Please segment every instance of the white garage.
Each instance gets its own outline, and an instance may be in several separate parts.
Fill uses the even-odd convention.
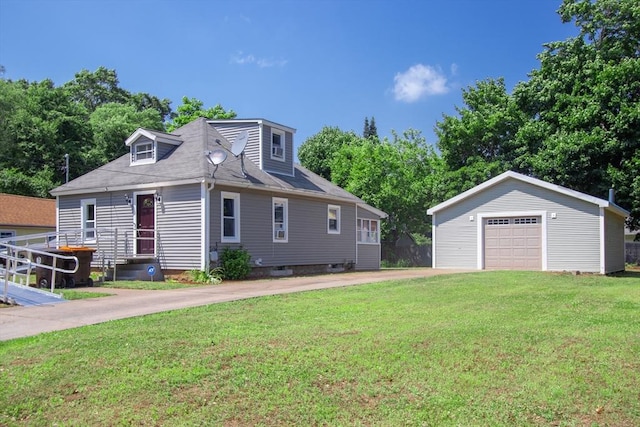
[[[432,216],[433,267],[440,268],[492,269],[595,272],[604,274],[624,270],[624,220],[630,214],[611,200],[604,200],[514,172],[508,171],[430,209],[426,212]]]

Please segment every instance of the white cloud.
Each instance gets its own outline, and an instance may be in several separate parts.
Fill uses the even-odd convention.
[[[248,64],[255,64],[261,68],[278,67],[282,67],[286,65],[288,61],[283,59],[278,59],[278,60],[266,58],[258,58],[251,54],[244,54],[241,50],[231,57],[231,63],[243,65]]]
[[[411,67],[405,72],[396,74],[394,78],[394,85],[393,92],[396,100],[410,103],[418,100],[426,96],[444,94],[449,92],[449,88],[447,85],[447,79],[441,70],[427,65],[418,64]]]

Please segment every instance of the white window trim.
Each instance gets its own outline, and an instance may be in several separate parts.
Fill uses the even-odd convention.
[[[285,162],[286,158],[286,147],[285,132],[277,129],[271,129],[270,153],[270,159],[278,161]],[[281,147],[282,151],[282,157],[274,156],[273,135],[276,134],[280,136]]]
[[[224,192],[224,190],[221,194],[220,215],[221,221],[220,225],[221,229],[221,242],[228,243],[240,243],[240,193]],[[224,234],[224,199],[230,199],[234,200],[234,231],[235,237],[226,237]]]
[[[380,221],[375,219],[365,218],[357,218],[356,228],[357,230],[357,238],[356,240],[358,244],[379,245],[380,243]],[[358,226],[358,222],[363,222],[361,221],[375,222],[377,223],[376,230],[376,241],[372,242],[367,240],[362,240],[362,228]],[[369,227],[369,233],[371,228]]]
[[[541,219],[541,243],[542,271],[548,271],[547,235],[547,211],[509,211],[505,212],[485,213],[478,213],[477,216],[477,270],[484,270],[484,218],[510,217],[528,217],[539,216]]]
[[[81,221],[82,237],[84,242],[89,243],[96,243],[97,227],[97,209],[96,198],[90,199],[81,199]],[[86,225],[87,219],[87,205],[93,205],[94,213],[93,227],[88,227],[93,229],[93,237],[88,237],[88,233]]]
[[[341,207],[338,205],[328,205],[327,212],[327,233],[330,234],[340,234],[341,232]],[[330,227],[330,214],[332,210],[335,210],[336,212],[337,229],[333,231]]]
[[[272,200],[272,216],[271,214],[272,222],[272,237],[274,243],[288,243],[288,199],[284,198],[278,198],[274,197]],[[275,213],[276,204],[283,204],[284,216],[283,220],[284,224],[284,238],[280,239],[276,238]]]
[[[157,145],[155,141],[143,140],[145,141],[139,141],[131,145],[131,165],[151,164],[156,162]],[[138,153],[137,148],[142,145],[146,145],[151,144],[151,154],[152,154],[151,158],[147,158],[138,160],[137,157]]]

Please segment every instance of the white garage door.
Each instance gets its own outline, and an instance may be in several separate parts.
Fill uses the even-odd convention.
[[[542,270],[542,262],[541,217],[515,217],[513,218],[491,218],[485,219],[484,230],[484,239],[485,269]]]

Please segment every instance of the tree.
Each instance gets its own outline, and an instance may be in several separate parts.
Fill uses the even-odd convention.
[[[83,104],[88,111],[92,112],[102,105],[110,103],[127,104],[134,106],[139,111],[143,111],[150,108],[157,110],[163,120],[169,119],[171,115],[170,100],[166,99],[160,99],[147,93],[140,93],[132,94],[119,86],[119,81],[116,70],[101,66],[94,73],[84,69],[75,74],[75,78],[64,85],[64,89],[67,90],[72,99],[77,102]]]
[[[307,139],[298,149],[298,158],[303,166],[326,179],[331,181],[331,163],[336,154],[343,145],[356,145],[361,142],[361,138],[351,131],[347,132],[343,131],[336,127],[329,127],[325,126],[320,132]]]
[[[236,113],[232,110],[227,111],[219,104],[207,109],[203,109],[203,102],[195,98],[189,98],[185,96],[182,99],[182,104],[177,109],[177,115],[174,117],[172,122],[167,125],[167,130],[170,132],[199,118],[216,119],[232,119],[236,117]]]
[[[164,130],[163,122],[157,110],[152,107],[139,112],[134,106],[129,104],[108,103],[100,106],[90,115],[89,121],[93,137],[93,144],[84,146],[81,154],[83,162],[83,167],[80,173],[84,173],[100,166],[118,157],[127,153],[129,149],[125,146],[124,141],[139,127],[154,130]]]
[[[532,71],[530,80],[517,86],[513,94],[527,118],[525,128],[537,131],[518,134],[523,143],[539,147],[532,159],[533,173],[539,177],[599,197],[606,197],[608,187],[617,189],[617,202],[631,211],[630,227],[640,228],[640,200],[633,184],[637,182],[640,153],[640,18],[640,3],[633,0],[599,0],[594,2],[581,0],[564,0],[559,12],[564,22],[575,21],[580,30],[580,36],[560,42],[550,43],[539,57],[540,69]]]
[[[372,139],[363,139],[357,144],[344,144],[338,151],[331,162],[331,180],[371,205],[388,213],[389,217],[382,227],[383,240],[394,243],[402,233],[417,233],[426,234],[429,228],[426,211],[433,201],[433,191],[439,191],[439,184],[434,178],[439,167],[439,158],[418,131],[408,130],[401,136],[393,132],[393,140],[378,142]]]
[[[375,119],[372,115],[371,121],[369,121],[368,117],[365,117],[363,136],[365,138],[374,138],[375,140],[379,140],[379,138],[377,132],[377,128],[375,124]]]

